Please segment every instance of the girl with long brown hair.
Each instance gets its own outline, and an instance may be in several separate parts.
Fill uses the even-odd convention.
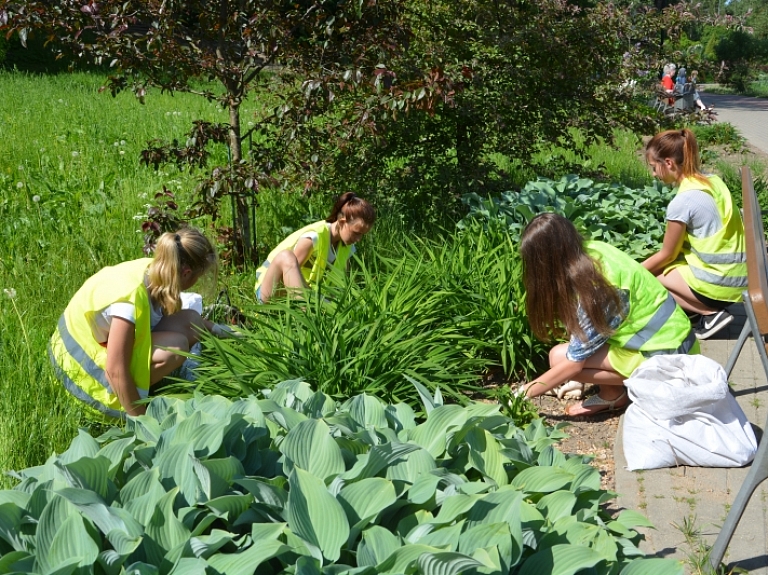
[[[628,401],[623,382],[645,358],[658,354],[683,353],[698,353],[698,345],[686,315],[669,294],[643,267],[621,251],[603,242],[585,241],[570,221],[558,214],[547,213],[536,216],[522,233],[521,246],[527,312],[532,330],[539,339],[567,338],[568,342],[555,345],[549,353],[550,370],[525,386],[527,397],[535,397],[569,380],[600,385],[599,393],[565,409],[569,416],[585,416],[625,407]]]
[[[665,236],[660,250],[642,263],[670,291],[680,306],[698,320],[695,330],[698,339],[707,339],[732,321],[733,317],[726,308],[733,303],[740,301],[742,292],[747,286],[744,228],[739,212],[734,207],[730,192],[719,176],[702,174],[698,147],[695,136],[689,129],[661,131],[646,145],[646,158],[655,176],[663,182],[676,188],[676,195],[667,207]]]
[[[376,218],[375,210],[368,202],[348,191],[337,199],[328,218],[306,226],[294,232],[274,248],[256,272],[255,296],[260,303],[267,303],[282,286],[287,291],[298,291],[304,289],[317,287],[328,268],[345,271],[348,259],[355,252],[355,245],[372,227]]]

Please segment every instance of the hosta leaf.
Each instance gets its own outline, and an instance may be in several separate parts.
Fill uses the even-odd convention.
[[[537,508],[540,509],[550,522],[554,522],[562,517],[570,515],[576,503],[576,496],[572,493],[568,491],[558,491],[549,494],[541,498],[537,504]]]
[[[403,403],[399,403],[394,405],[387,405],[385,408],[385,413],[390,425],[395,431],[408,430],[416,427],[415,414],[410,405]]]
[[[469,456],[473,466],[479,471],[496,482],[497,485],[506,485],[509,481],[503,464],[504,460],[500,453],[501,448],[497,440],[489,433],[483,429],[476,427],[465,435],[465,440],[469,447]]]
[[[386,470],[386,478],[392,480],[402,480],[412,484],[422,475],[428,473],[437,467],[435,460],[429,452],[423,449],[419,449],[406,455],[401,461],[391,464]]]
[[[229,423],[229,419],[217,419],[213,416],[197,410],[189,418],[177,425],[174,431],[174,443],[182,443],[191,442],[195,456],[201,458],[210,456],[217,452],[222,443],[225,429]]]
[[[1,556],[0,557],[0,573],[4,574],[9,573],[31,573],[34,562],[34,557],[25,551],[14,551]]]
[[[436,495],[437,488],[442,478],[432,473],[420,475],[409,489],[407,495],[408,500],[413,503],[420,504],[424,504]]]
[[[206,575],[207,562],[203,559],[197,558],[181,557],[167,574],[169,575]]]
[[[436,518],[431,522],[436,523],[450,523],[460,516],[468,512],[482,497],[478,495],[472,495],[456,494],[450,496],[445,499]]]
[[[107,485],[110,463],[108,459],[104,457],[84,457],[71,463],[65,464],[60,468],[72,487],[93,491],[103,498],[107,497]]]
[[[191,441],[165,447],[155,460],[155,465],[159,472],[160,480],[167,490],[177,486],[189,505],[197,504],[201,490],[201,486],[194,471],[193,462],[193,450]]]
[[[403,546],[397,549],[385,560],[376,566],[377,573],[406,573],[409,566],[418,560],[422,554],[429,553],[439,552],[440,550],[429,546],[412,544]]]
[[[276,508],[281,509],[285,506],[288,496],[287,490],[281,487],[269,483],[265,481],[261,481],[254,479],[242,478],[234,482],[242,486],[259,502]]]
[[[398,499],[392,482],[382,478],[373,477],[365,479],[348,485],[341,489],[337,497],[347,513],[350,525],[361,527],[361,523],[370,521],[382,511],[391,505]]]
[[[287,509],[287,516],[290,529],[296,534],[321,549],[326,558],[333,561],[339,558],[340,549],[349,536],[349,525],[343,509],[340,504],[328,491],[322,480],[297,467],[292,473],[289,479],[289,489]]]
[[[127,574],[132,575],[159,575],[159,570],[156,566],[152,565],[142,562],[136,562],[128,566],[127,566],[125,570]]]
[[[622,570],[620,575],[683,575],[684,571],[684,565],[679,561],[670,559],[652,558],[641,558],[633,561]]]
[[[653,524],[642,514],[633,510],[624,510],[616,517],[616,521],[627,528],[633,529],[639,527],[653,527]]]
[[[120,498],[125,509],[143,525],[148,523],[154,512],[156,505],[166,493],[159,481],[159,471],[156,467],[150,470],[142,471],[132,478],[120,492]]]
[[[184,543],[191,535],[189,531],[177,517],[174,511],[174,501],[178,493],[178,488],[174,488],[165,495],[158,503],[146,528],[146,535],[154,542],[155,546],[149,545],[148,558],[154,564],[159,565],[166,553],[177,546]]]
[[[229,522],[234,522],[242,513],[246,511],[254,499],[252,495],[241,495],[233,494],[231,495],[225,495],[208,501],[203,505],[213,511],[216,516]]]
[[[354,397],[346,403],[344,407],[348,409],[353,419],[362,427],[371,426],[378,428],[383,428],[387,427],[387,421],[385,412],[381,401],[374,397],[364,393]]]
[[[236,536],[231,533],[215,529],[208,535],[203,535],[190,538],[187,544],[190,552],[196,557],[207,558],[224,546],[233,541]],[[188,556],[188,552],[183,554]]]
[[[574,475],[556,467],[532,467],[522,471],[512,480],[511,485],[516,488],[527,492],[546,493],[560,490],[569,485]]]
[[[135,536],[143,531],[141,525],[129,515],[125,515],[125,520],[120,514],[121,510],[110,507],[94,492],[82,489],[65,488],[58,491],[59,495],[64,498],[77,508],[84,516],[91,520],[102,533],[106,534],[116,530]]]
[[[25,551],[25,546],[20,536],[21,530],[21,522],[24,512],[23,508],[13,503],[2,503],[0,506],[0,538],[9,544],[15,551]]]
[[[274,540],[272,541],[265,541],[255,542],[246,550],[238,553],[230,554],[215,554],[208,559],[208,565],[217,573],[223,575],[252,575],[258,572],[259,565],[268,560],[283,553],[290,551],[290,547],[283,544],[279,541]]]
[[[61,529],[68,517],[77,515],[74,509],[67,500],[54,493],[41,514],[35,537],[35,546],[38,551],[38,559],[43,571],[50,571],[59,566],[50,558],[54,539]]]
[[[434,408],[429,414],[427,421],[418,426],[408,434],[413,442],[423,447],[435,458],[442,456],[445,451],[450,431],[464,425],[467,417],[466,411],[459,405],[446,405]]]
[[[47,555],[47,560],[50,567],[48,572],[52,572],[61,568],[61,566],[77,558],[79,566],[89,567],[96,562],[99,554],[99,545],[86,529],[81,516],[77,514],[71,514],[64,522],[54,537]]]
[[[444,552],[424,553],[419,556],[417,562],[421,574],[426,575],[458,575],[469,569],[485,566],[471,557],[459,553],[442,551]]]
[[[80,428],[77,436],[71,443],[68,449],[58,457],[58,461],[63,464],[71,463],[84,457],[91,458],[96,456],[100,448],[98,442],[89,434],[87,430]]]
[[[498,523],[476,525],[462,533],[458,542],[458,551],[466,555],[473,555],[477,550],[492,547],[497,549],[498,556],[502,563],[502,572],[509,572],[512,565],[516,563],[520,556],[522,549],[516,543],[512,537],[507,523],[500,522]]]
[[[300,423],[289,431],[279,449],[298,467],[325,481],[329,478],[345,471],[344,461],[339,447],[331,436],[329,428],[322,420],[308,419]]]
[[[136,437],[129,437],[117,439],[108,443],[98,451],[97,457],[104,457],[108,459],[110,463],[109,468],[109,475],[110,479],[114,479],[116,472],[122,465],[125,459],[132,449],[136,442]]]
[[[458,551],[460,537],[466,522],[462,520],[453,525],[442,526],[433,524],[421,524],[408,535],[408,543],[421,544],[452,551]]]
[[[120,530],[114,530],[106,534],[106,537],[114,551],[125,559],[135,550],[142,541],[142,537],[138,536],[131,536]]]
[[[418,445],[407,443],[385,443],[371,448],[367,455],[360,458],[353,468],[340,475],[340,478],[351,481],[352,480],[376,476],[382,470],[398,462],[405,461],[408,455],[417,451],[423,451]]]
[[[522,565],[518,575],[540,575],[544,573],[551,575],[574,575],[580,571],[594,566],[603,560],[602,556],[589,548],[565,544],[541,549],[527,559]]]
[[[380,526],[372,526],[363,532],[362,539],[358,547],[358,564],[362,566],[374,566],[382,562],[402,546],[399,538],[388,530]]]

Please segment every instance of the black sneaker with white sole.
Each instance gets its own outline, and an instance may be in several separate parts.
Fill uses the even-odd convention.
[[[698,324],[694,329],[695,336],[700,340],[705,340],[712,336],[730,323],[735,318],[729,312],[725,310],[720,311],[709,315],[703,315]]]

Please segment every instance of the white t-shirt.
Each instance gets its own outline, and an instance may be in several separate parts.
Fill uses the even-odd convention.
[[[337,256],[336,251],[331,243],[329,246],[329,252],[326,257],[327,264],[330,265],[334,263]],[[309,231],[302,235],[301,238],[307,238],[312,239],[313,247],[317,247],[318,237],[318,233],[313,231]],[[350,254],[354,254],[356,251],[356,246],[353,244],[350,248]],[[330,234],[331,223],[326,222],[327,227]]]
[[[135,324],[135,306],[128,302],[116,302],[99,311],[93,318],[91,325],[92,334],[98,343],[107,343],[109,332],[113,317],[119,317]],[[163,317],[163,311],[159,304],[155,303],[150,298],[150,326],[153,331]],[[145,290],[147,281],[145,277]]]
[[[666,220],[680,222],[685,224],[687,233],[697,238],[707,238],[718,232],[723,226],[723,222],[714,199],[708,194],[700,190],[689,190],[676,195],[667,207]]]

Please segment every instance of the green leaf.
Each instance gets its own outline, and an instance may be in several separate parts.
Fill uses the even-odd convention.
[[[500,453],[501,448],[497,440],[487,431],[481,428],[475,427],[466,434],[465,440],[469,447],[469,456],[473,466],[479,471],[494,481],[500,486],[508,483],[507,471],[504,468],[504,459]]]
[[[322,420],[308,419],[300,423],[288,432],[280,447],[281,452],[287,457],[298,467],[325,481],[334,476],[345,471],[345,467],[341,450],[331,436],[329,428]]]
[[[340,504],[328,491],[322,480],[297,467],[289,478],[289,489],[287,509],[288,525],[293,532],[310,543],[320,548],[327,559],[334,561],[339,558],[341,546],[346,542],[349,535],[349,524],[343,509]]]
[[[376,566],[377,573],[406,573],[409,567],[418,560],[422,554],[440,552],[441,550],[424,545],[413,544],[403,546],[395,550],[387,559]]]
[[[76,515],[75,509],[71,506],[67,500],[57,494],[53,494],[44,509],[40,517],[35,536],[35,547],[38,551],[37,557],[43,571],[48,572],[60,566],[51,558],[53,542],[56,537],[65,523],[68,517]]]
[[[84,457],[71,463],[65,464],[59,467],[72,487],[93,491],[103,498],[107,497],[107,484],[109,472],[110,462],[106,457]]]
[[[277,540],[270,541],[256,541],[246,550],[238,553],[230,554],[215,554],[208,559],[208,565],[217,573],[221,575],[252,575],[258,571],[258,567],[264,562],[283,553],[290,551],[291,549]]]
[[[392,482],[382,478],[373,477],[361,480],[343,487],[337,497],[347,513],[350,525],[359,527],[373,519],[383,510],[390,506],[398,499]]]
[[[512,480],[511,485],[516,488],[531,493],[543,493],[561,490],[569,484],[573,478],[573,475],[557,467],[532,467],[522,471]]]
[[[154,543],[157,547],[149,546],[151,550],[146,554],[152,563],[159,565],[166,553],[177,546],[183,544],[191,535],[189,531],[174,513],[174,501],[179,492],[179,488],[174,488],[163,496],[158,503],[146,528],[146,534]]]
[[[568,491],[558,491],[548,494],[541,498],[537,504],[537,508],[541,510],[543,515],[546,516],[549,521],[553,523],[562,517],[570,515],[576,502],[576,496],[572,493]]]
[[[670,559],[652,558],[641,558],[633,561],[620,572],[620,575],[684,575],[684,565],[679,561]]]
[[[642,514],[633,510],[624,510],[617,516],[615,520],[622,525],[630,529],[634,529],[638,527],[646,527],[653,528],[653,524]]]
[[[604,558],[590,548],[564,544],[547,548],[540,549],[526,560],[519,571],[519,575],[540,575],[545,573],[549,575],[574,575],[580,571],[593,567]]]
[[[380,400],[367,394],[363,393],[354,397],[344,405],[349,411],[353,419],[363,427],[370,426],[378,428],[383,428],[387,427],[387,420],[383,405]]]
[[[77,560],[79,566],[90,567],[96,562],[99,554],[99,545],[86,529],[81,516],[77,514],[72,514],[66,519],[57,532],[47,553],[47,561],[50,566],[49,573],[59,569],[65,564]]]
[[[182,495],[190,506],[198,503],[201,490],[201,486],[194,471],[193,462],[193,449],[191,441],[167,446],[160,452],[155,460],[155,465],[162,483],[169,489],[173,487],[178,487]]]
[[[503,572],[509,572],[513,564],[517,562],[522,551],[511,536],[509,525],[505,522],[475,525],[460,535],[458,551],[466,555],[473,555],[477,550],[492,547],[496,548],[501,561]]]
[[[34,557],[25,551],[14,551],[1,556],[0,557],[0,574],[17,573],[31,573],[34,561]]]
[[[106,534],[116,530],[135,537],[143,532],[142,526],[129,514],[121,513],[125,510],[110,507],[94,492],[82,489],[64,488],[56,492],[68,501],[86,517],[95,524],[102,533]]]
[[[418,426],[409,433],[411,440],[424,448],[435,458],[442,456],[445,450],[451,429],[457,429],[465,424],[467,416],[466,412],[461,406],[455,405],[438,406],[430,412],[426,422]]]
[[[247,510],[254,499],[252,495],[244,495],[232,494],[223,496],[210,500],[203,505],[212,510],[216,516],[230,523],[234,522],[239,516]]]
[[[470,569],[480,567],[484,567],[484,565],[471,557],[459,553],[440,551],[442,552],[424,553],[420,555],[417,561],[420,571],[424,575],[458,575]]]
[[[386,478],[392,480],[402,480],[412,484],[422,475],[428,473],[437,467],[435,460],[431,454],[424,449],[419,449],[405,455],[404,460],[391,464],[386,470]]]
[[[21,521],[24,514],[24,509],[15,504],[16,503],[0,503],[0,538],[9,544],[15,551],[22,551],[26,550],[23,540],[20,536],[21,532]]]
[[[96,456],[100,448],[98,442],[89,434],[87,430],[80,428],[77,436],[71,443],[69,448],[59,456],[58,461],[63,464],[72,463],[84,457],[91,458]]]
[[[376,525],[366,529],[363,533],[361,541],[358,547],[358,564],[361,566],[374,566],[382,562],[393,554],[401,545],[400,539],[388,530],[383,527]]]

